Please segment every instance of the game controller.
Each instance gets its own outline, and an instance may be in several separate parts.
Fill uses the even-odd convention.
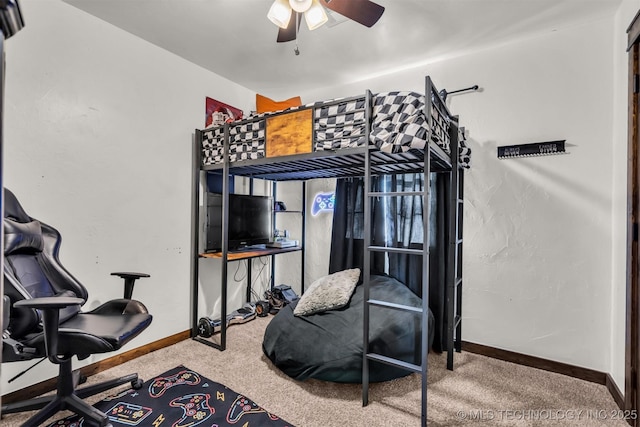
[[[210,407],[209,402],[210,394],[190,394],[172,400],[169,405],[173,407],[178,407],[183,409],[183,416],[171,426],[174,427],[192,427],[202,423],[208,419],[215,412],[214,408]]]
[[[319,193],[315,196],[311,211],[311,215],[315,216],[322,211],[331,211],[334,209],[335,199],[335,191],[330,193]]]
[[[243,307],[227,315],[227,327],[231,325],[245,323],[256,318],[256,307],[254,303],[246,303]],[[198,331],[199,335],[206,338],[210,337],[214,334],[220,332],[222,323],[220,319],[213,319],[206,317],[204,317],[199,320],[198,327]]]
[[[172,376],[156,378],[149,386],[149,393],[151,397],[156,398],[162,396],[166,390],[174,386],[183,384],[190,385],[195,385],[199,384],[201,380],[199,375],[195,372],[188,370],[183,370]]]
[[[141,406],[125,402],[119,402],[107,411],[107,415],[110,420],[122,424],[133,426],[139,425],[145,418],[154,411],[150,408]]]
[[[227,422],[233,424],[237,422],[243,415],[248,414],[265,413],[267,411],[260,407],[258,405],[242,395],[238,395],[238,396],[235,400],[231,406],[227,415]]]

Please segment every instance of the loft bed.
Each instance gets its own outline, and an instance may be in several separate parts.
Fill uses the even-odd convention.
[[[306,180],[320,178],[364,177],[366,189],[371,177],[377,175],[421,173],[428,184],[431,171],[448,176],[449,186],[447,224],[449,235],[445,280],[445,318],[447,367],[453,369],[453,352],[461,350],[461,316],[462,196],[464,169],[469,166],[470,150],[464,143],[464,129],[459,126],[458,117],[451,114],[430,78],[426,76],[425,95],[412,92],[366,93],[360,96],[313,103],[277,112],[256,115],[243,120],[195,132],[194,161],[194,254],[198,254],[200,184],[203,173],[216,171],[222,174],[223,212],[222,225],[223,236],[227,235],[229,179],[230,175],[276,181]],[[368,404],[369,368],[381,364],[405,371],[422,373],[422,423],[426,426],[427,360],[429,336],[429,278],[428,245],[420,250],[371,246],[369,203],[365,196],[365,255],[375,252],[397,252],[423,256],[421,306],[372,299],[370,292],[372,277],[370,270],[370,256],[365,256],[362,274],[362,312],[361,357],[363,393],[363,405]],[[412,363],[386,355],[371,352],[370,324],[373,320],[369,309],[374,306],[407,313],[420,318],[419,357]],[[192,331],[193,338],[224,351],[226,343],[226,324],[222,322],[218,344],[198,337],[198,256],[194,256]],[[222,237],[221,319],[226,318],[228,242]],[[369,197],[393,197],[403,195],[396,193],[370,193]],[[419,195],[428,201],[430,186],[425,184],[424,189]],[[429,203],[423,203],[423,216],[429,219]],[[429,227],[424,227],[424,242],[429,242]],[[283,317],[280,312],[270,324]],[[294,321],[288,321],[290,327],[295,327]]]
[[[434,92],[430,103],[425,102],[425,97],[414,92],[389,92],[374,95],[368,92],[362,96],[319,102],[272,113],[263,113],[247,119],[200,131],[201,154],[201,170],[218,170],[224,168],[224,150],[228,149],[228,159],[234,175],[247,176],[271,180],[289,180],[357,176],[364,176],[362,154],[367,147],[376,148],[371,174],[388,174],[422,172],[426,142],[430,141],[431,160],[434,170],[450,170],[452,166],[451,157],[451,124],[458,119],[451,116],[440,95]],[[460,167],[468,167],[471,151],[464,145],[464,131],[456,126]],[[427,121],[426,108],[430,113]],[[228,139],[228,147],[223,143]],[[303,154],[307,156],[289,157]]]

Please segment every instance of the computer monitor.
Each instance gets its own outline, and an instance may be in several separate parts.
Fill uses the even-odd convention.
[[[246,246],[270,243],[273,239],[273,198],[268,196],[229,194],[228,239],[228,250],[236,250]],[[217,252],[222,250],[222,195],[218,193],[207,193],[207,216],[205,252]]]

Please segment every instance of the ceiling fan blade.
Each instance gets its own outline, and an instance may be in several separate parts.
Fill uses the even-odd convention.
[[[296,39],[296,33],[297,35],[296,26],[296,19],[298,24],[298,31],[300,26],[302,15],[296,12],[293,12],[287,28],[285,29],[280,28],[278,33],[277,42],[279,43],[292,41]]]
[[[369,0],[321,0],[324,6],[359,23],[368,27],[373,26],[380,18],[384,12],[385,8]]]

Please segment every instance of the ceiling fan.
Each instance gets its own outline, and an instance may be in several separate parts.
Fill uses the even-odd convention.
[[[288,42],[296,39],[297,31],[304,16],[310,30],[317,29],[329,20],[323,7],[338,13],[363,25],[369,27],[373,26],[380,18],[385,8],[369,0],[275,0],[268,13],[268,18],[280,28],[278,33],[277,42]]]

